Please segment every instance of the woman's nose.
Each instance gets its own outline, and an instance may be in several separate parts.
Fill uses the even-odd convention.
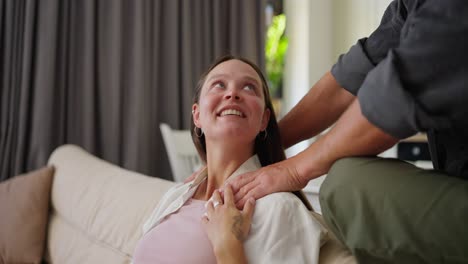
[[[224,99],[230,100],[228,99],[240,100],[240,96],[237,90],[235,89],[229,89],[226,93],[224,97],[226,98]]]

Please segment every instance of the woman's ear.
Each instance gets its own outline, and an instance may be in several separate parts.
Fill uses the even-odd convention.
[[[262,120],[261,131],[263,131],[267,128],[270,117],[270,109],[266,108],[268,109],[265,109]]]
[[[197,105],[196,103],[192,105],[192,114],[194,123],[196,127],[201,128],[200,122],[199,119],[199,108],[198,103]]]

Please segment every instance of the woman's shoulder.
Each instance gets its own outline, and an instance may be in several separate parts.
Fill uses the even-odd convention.
[[[279,192],[277,193],[270,194],[261,198],[256,201],[255,211],[273,213],[283,211],[287,211],[292,210],[296,212],[298,211],[309,211],[302,202],[297,196],[292,193],[288,192]]]
[[[256,201],[258,206],[270,205],[277,204],[294,204],[298,203],[302,204],[302,203],[298,198],[297,196],[290,192],[279,192],[277,193],[273,193],[265,196],[261,198]]]
[[[322,232],[322,228],[319,223],[315,221],[310,212],[303,204],[301,200],[292,193],[286,192],[281,192],[268,195],[262,198],[257,200],[256,205],[249,235],[245,245],[247,255],[250,263],[315,263],[318,258],[318,250],[320,246],[320,239]]]

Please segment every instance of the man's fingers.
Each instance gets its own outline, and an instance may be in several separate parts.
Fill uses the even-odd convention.
[[[255,203],[255,199],[251,198],[250,197],[247,201],[247,202],[244,207],[243,213],[247,216],[248,219],[252,219],[254,211]]]
[[[256,171],[252,172],[245,173],[237,177],[231,182],[230,183],[234,194],[236,194],[242,187],[251,182],[254,180],[255,180]]]
[[[243,209],[245,204],[247,200],[247,198],[244,199],[243,197],[242,199],[236,202],[236,207],[240,210],[242,210]]]
[[[251,182],[250,182],[241,188],[234,196],[234,200],[236,203],[242,199],[243,198],[247,196],[251,191],[251,190],[255,188],[259,183],[255,182],[257,181],[253,181]],[[256,198],[255,196],[254,198]]]
[[[257,183],[253,184],[251,189],[245,193],[246,194],[237,201],[236,202],[236,207],[239,209],[245,208],[244,207],[247,202],[249,198],[254,198],[252,199],[257,200],[261,198],[266,195],[264,188],[263,189],[260,183]]]

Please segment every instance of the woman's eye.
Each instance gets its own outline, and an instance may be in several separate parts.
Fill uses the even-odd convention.
[[[246,84],[248,85],[245,85],[243,89],[246,90],[250,91],[254,91],[255,89],[256,88],[252,85],[250,84]]]
[[[224,83],[220,82],[218,82],[214,84],[214,87],[219,88],[225,88],[225,87]]]

